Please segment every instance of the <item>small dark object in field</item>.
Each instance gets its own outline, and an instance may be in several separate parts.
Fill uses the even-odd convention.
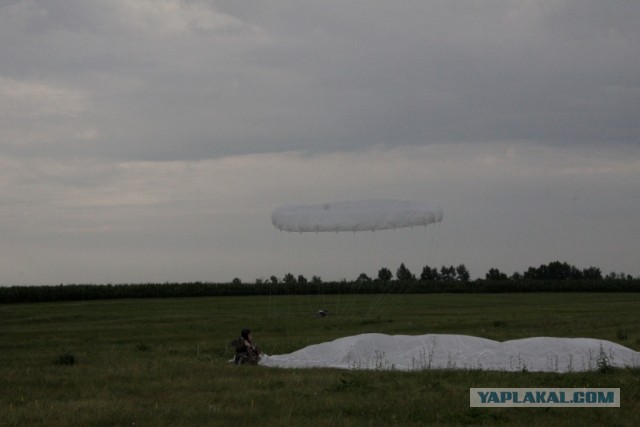
[[[506,326],[506,322],[498,320],[496,321],[494,321],[493,324],[494,327],[502,327]]]
[[[148,345],[144,343],[137,343],[135,347],[137,351],[147,351],[150,349],[149,345]]]
[[[69,351],[65,351],[64,353],[58,356],[55,362],[55,364],[60,365],[73,365],[76,363],[76,359],[74,355]]]
[[[328,311],[323,309],[319,310],[318,311],[316,314],[316,317],[326,317],[328,315]]]

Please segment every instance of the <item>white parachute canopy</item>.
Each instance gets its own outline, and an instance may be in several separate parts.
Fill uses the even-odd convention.
[[[588,338],[570,338],[536,337],[500,342],[472,336],[441,334],[429,334],[416,336],[370,333],[337,339],[333,341],[309,346],[289,354],[266,356],[259,362],[262,366],[288,368],[323,368],[397,370],[452,369],[471,369],[499,371],[564,372],[589,371],[598,369],[604,364],[619,368],[640,368],[640,353],[610,341]]]
[[[314,232],[373,231],[418,226],[424,226],[442,221],[443,211],[439,206],[423,202],[384,199],[380,200],[349,201],[312,205],[286,205],[276,208],[272,214],[272,224],[280,230],[294,232]]]

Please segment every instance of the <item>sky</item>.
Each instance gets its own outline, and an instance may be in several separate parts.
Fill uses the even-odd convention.
[[[509,274],[558,260],[583,268],[596,265],[603,271],[640,275],[640,3],[635,0],[358,1],[228,0],[0,0],[0,286],[71,283],[226,282],[236,277],[246,281],[292,273],[329,280],[354,279],[363,272],[374,278],[383,266],[395,272],[401,262],[418,276],[424,266],[465,265],[475,279],[493,267]],[[274,229],[270,219],[273,208],[286,203],[321,203],[379,198],[425,201],[441,205],[445,217],[439,226],[361,234],[291,234]]]

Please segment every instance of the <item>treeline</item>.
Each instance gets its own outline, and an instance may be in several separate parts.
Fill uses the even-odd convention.
[[[565,262],[555,261],[548,264],[544,264],[536,268],[531,267],[523,273],[516,272],[509,276],[495,268],[491,268],[486,274],[484,279],[476,279],[474,283],[489,281],[495,282],[514,281],[518,282],[527,281],[589,281],[632,281],[636,280],[630,275],[623,273],[610,273],[604,277],[599,268],[592,266],[581,270]],[[387,268],[381,268],[375,279],[362,272],[354,281],[358,283],[370,283],[376,281],[385,283],[395,281],[406,283],[415,281],[424,282],[470,282],[470,272],[463,263],[457,266],[443,266],[439,268],[424,266],[419,277],[414,274],[402,263],[394,274]],[[303,275],[295,276],[289,272],[280,280],[285,284],[305,284],[310,281]],[[260,284],[268,282],[279,283],[280,279],[272,275],[268,280],[258,278],[255,283]],[[312,276],[310,283],[322,283],[320,276]],[[236,278],[233,283],[241,283],[240,279]]]
[[[283,295],[409,293],[517,293],[540,292],[640,292],[640,279],[623,274],[610,274],[603,277],[599,269],[592,267],[581,271],[565,263],[554,262],[535,268],[531,268],[522,274],[515,273],[510,277],[492,268],[483,279],[470,280],[469,272],[463,264],[456,266],[443,266],[439,269],[425,266],[419,277],[415,276],[403,263],[394,274],[387,268],[380,269],[376,278],[372,278],[363,273],[350,282],[346,280],[326,282],[316,275],[309,280],[304,276],[287,273],[282,279],[272,276],[268,279],[258,279],[252,283],[245,283],[236,278],[230,283],[213,283],[203,282],[187,283],[94,285],[90,284],[79,284],[52,286],[22,286],[0,287],[0,303],[15,303],[92,300],[103,299],[165,298],[219,296],[266,295]]]

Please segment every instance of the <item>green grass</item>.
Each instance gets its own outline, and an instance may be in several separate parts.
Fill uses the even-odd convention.
[[[289,370],[227,364],[233,353],[227,345],[243,327],[252,327],[256,339],[267,354],[284,354],[309,345],[369,331],[393,334],[457,333],[504,340],[536,336],[584,337],[607,339],[640,351],[639,294],[575,294],[533,294],[325,295],[122,300],[56,303],[0,305],[0,425],[95,425],[150,426],[235,425],[355,426],[374,425],[576,425],[635,425],[640,416],[640,369],[564,374],[433,370],[420,372],[350,371],[327,369]],[[469,387],[621,387],[622,408],[597,409],[559,408],[469,408]],[[320,308],[330,310],[327,318],[316,318],[312,314]]]

